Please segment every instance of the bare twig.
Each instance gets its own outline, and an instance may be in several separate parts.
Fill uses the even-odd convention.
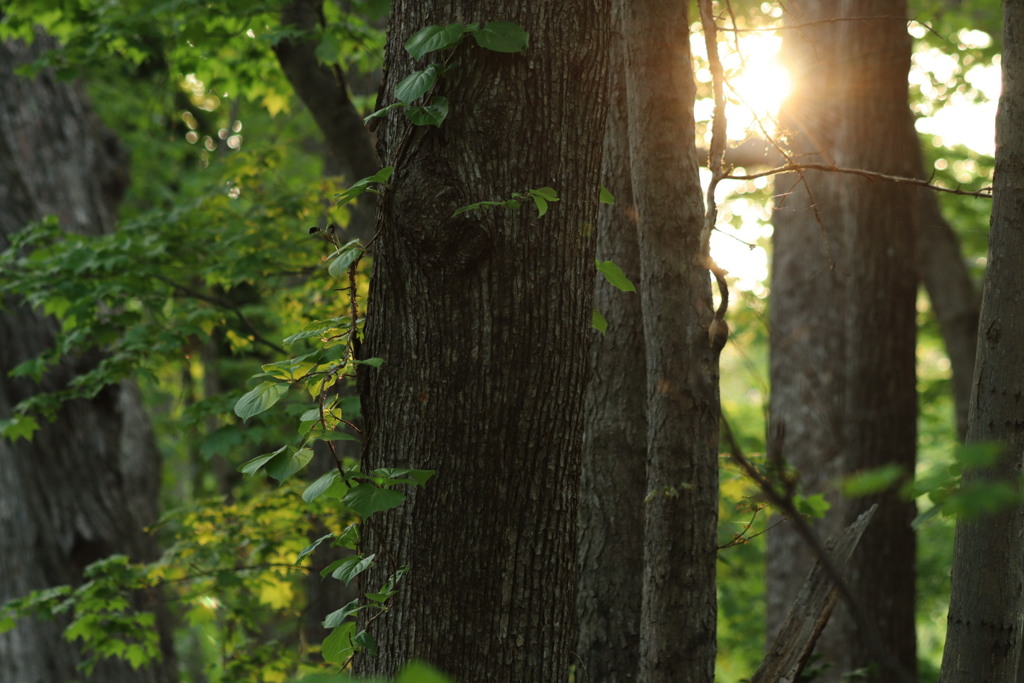
[[[988,186],[976,191],[970,191],[959,188],[949,188],[937,185],[925,180],[902,176],[897,176],[859,169],[840,167],[828,164],[816,164],[794,163],[790,162],[781,166],[756,173],[741,175],[725,175],[722,179],[739,180],[749,180],[791,172],[800,173],[809,170],[855,175],[876,181],[881,181],[914,185],[927,188],[936,191],[960,195],[987,198],[992,198],[992,187]]]

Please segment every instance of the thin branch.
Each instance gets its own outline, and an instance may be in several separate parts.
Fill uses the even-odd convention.
[[[782,166],[756,173],[741,175],[726,174],[722,179],[739,180],[749,180],[791,172],[799,173],[809,170],[855,175],[872,180],[914,185],[940,192],[973,197],[992,198],[992,186],[986,186],[977,191],[970,191],[957,188],[949,188],[937,185],[922,179],[890,175],[861,169],[840,167],[834,165],[822,164],[786,163]]]
[[[286,355],[287,351],[282,347],[267,339],[260,333],[254,325],[242,312],[238,306],[218,298],[200,292],[167,277],[154,273],[152,276],[186,295],[206,302],[234,313],[239,320],[249,331],[255,341],[268,347],[280,354]]]

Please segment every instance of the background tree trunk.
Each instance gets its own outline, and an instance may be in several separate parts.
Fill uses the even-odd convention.
[[[1008,0],[1004,3],[1004,26],[1002,59],[1003,87],[997,117],[996,162],[988,260],[980,317],[977,359],[967,442],[1003,442],[1003,450],[995,466],[966,473],[963,487],[1003,485],[1018,492],[1024,454],[1024,354],[1020,339],[1024,338],[1024,271],[1021,267],[1024,243],[1020,227],[1024,222],[1024,129],[1024,53],[1021,48],[1024,33],[1024,1]],[[1024,511],[1020,505],[1005,505],[996,513],[958,521],[955,541],[948,629],[940,680],[949,683],[968,680],[1005,681],[1021,680],[1018,675],[1024,602],[1024,571],[1021,566]]]
[[[600,273],[596,279],[594,307],[605,316],[608,326],[606,334],[595,334],[591,350],[592,377],[587,390],[587,413],[580,492],[578,617],[580,630],[578,652],[586,679],[611,683],[637,680],[640,644],[640,617],[643,563],[644,504],[647,443],[646,404],[647,399],[642,310],[640,296],[613,288]],[[639,290],[643,291],[630,170],[627,102],[620,3],[613,8],[613,27],[608,84],[611,100],[605,139],[602,183],[615,195],[615,205],[601,207],[598,222],[597,259],[612,261],[621,268]]]
[[[713,315],[709,276],[700,241],[704,215],[694,134],[693,111],[695,89],[688,38],[689,24],[685,3],[623,2],[626,43],[630,152],[640,251],[647,386],[647,493],[645,499],[643,602],[641,617],[640,681],[713,681],[716,623],[715,564],[716,560],[718,400],[718,351],[710,345],[708,331]]]
[[[811,493],[838,483],[835,478],[895,463],[906,477],[912,476],[916,449],[915,321],[915,192],[904,185],[880,183],[854,177],[823,179],[824,189],[813,188],[813,210],[804,212],[806,240],[813,228],[827,232],[835,267],[800,245],[777,242],[773,298],[772,420],[785,425],[785,454],[806,478],[804,488]],[[787,34],[787,41],[813,39],[806,49],[818,77],[800,85],[826,105],[810,114],[797,107],[803,125],[818,123],[807,141],[837,165],[902,176],[913,176],[917,148],[906,134],[908,112],[906,78],[910,60],[910,40],[905,28],[905,3],[886,2],[838,2],[814,6],[827,14],[794,13],[793,23],[807,22],[811,17],[841,20],[807,27]],[[867,531],[848,569],[851,584],[899,665],[909,674],[916,670],[914,623],[914,506],[891,491],[853,501],[834,495],[827,532],[850,523],[872,502],[880,503],[875,521]],[[816,650],[835,668],[828,677],[880,663],[842,607]],[[791,597],[808,570],[782,553],[795,542],[782,527],[772,532],[769,587],[774,624],[782,617],[778,597]],[[777,229],[777,239],[792,239],[789,228],[784,221]],[[810,249],[822,249],[820,236]],[[804,99],[789,106],[807,106]]]
[[[464,41],[437,91],[450,100],[450,115],[441,128],[413,128],[399,113],[382,124],[380,158],[397,169],[382,197],[364,355],[384,358],[383,367],[364,376],[365,467],[400,466],[437,469],[437,476],[403,506],[366,525],[364,547],[383,559],[366,577],[367,588],[376,589],[400,565],[411,565],[390,612],[371,626],[382,654],[359,663],[362,669],[390,676],[409,658],[422,658],[464,681],[565,681],[575,645],[576,543],[577,506],[594,273],[594,238],[606,103],[608,9],[605,3],[577,0],[540,6],[520,0],[496,3],[482,16],[477,2],[397,0],[392,9],[383,104],[391,102],[395,85],[415,68],[402,46],[413,32],[429,24],[500,20],[520,24],[531,35],[526,54],[497,54]],[[540,219],[533,207],[481,209],[452,217],[458,206],[543,186],[555,187],[562,200]]]
[[[135,560],[153,559],[154,544],[142,528],[156,519],[161,465],[138,392],[131,384],[106,387],[94,400],[67,403],[55,423],[44,425],[31,443],[0,441],[0,602],[47,586],[77,582],[85,565],[115,552],[128,554]],[[78,87],[56,81],[49,71],[32,80],[15,76],[14,69],[38,56],[50,43],[41,37],[31,46],[11,42],[0,46],[0,183],[0,247],[6,247],[12,234],[47,215],[56,214],[65,230],[96,235],[113,229],[115,210],[127,182],[126,159],[112,133],[102,128]],[[62,642],[63,623],[26,620],[0,638],[0,680],[33,683],[83,679],[75,670],[80,658],[75,648]],[[28,380],[8,378],[8,370],[52,345],[57,323],[24,306],[10,305],[0,316],[0,417],[8,417],[15,403],[40,390]],[[175,662],[165,639],[164,663],[137,671],[124,663],[100,663],[91,680],[115,682],[177,681]],[[56,389],[97,358],[77,358],[61,365],[42,382],[45,389]]]

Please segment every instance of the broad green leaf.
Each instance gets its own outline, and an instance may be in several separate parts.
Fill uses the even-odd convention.
[[[302,494],[303,500],[308,503],[313,501],[329,489],[334,482],[339,478],[340,474],[337,470],[333,470],[324,474],[308,486]]]
[[[351,640],[356,630],[356,623],[350,622],[341,623],[324,639],[321,649],[321,655],[325,661],[335,666],[341,666],[353,652]]]
[[[358,364],[368,365],[375,368],[379,368],[384,363],[384,359],[380,358],[366,358],[368,359],[355,360],[354,362]]]
[[[604,316],[596,309],[592,309],[592,327],[596,329],[603,334],[607,331],[608,324]]]
[[[529,34],[517,25],[506,22],[490,22],[484,27],[473,32],[473,36],[479,46],[493,51],[505,53],[515,53],[524,51],[528,47],[529,39]]]
[[[400,506],[405,500],[407,496],[397,491],[381,488],[369,483],[363,483],[351,488],[342,501],[362,517],[365,518],[377,512],[385,511]]]
[[[325,540],[333,538],[334,534],[328,533],[315,540],[314,542],[304,548],[297,557],[295,565],[300,564],[303,559],[313,553],[319,545],[325,541]]]
[[[414,72],[406,77],[396,86],[395,94],[396,99],[403,103],[410,104],[427,93],[437,80],[438,70],[436,65],[431,64],[423,70]]]
[[[390,178],[394,171],[394,166],[386,166],[376,173],[374,175],[360,179],[343,192],[336,195],[339,206],[349,202],[366,192],[375,192],[371,185],[375,184],[386,183]]]
[[[350,524],[335,540],[332,545],[351,549],[355,549],[359,542],[360,536],[360,529],[358,524]]]
[[[301,448],[292,453],[282,453],[278,455],[266,464],[265,468],[269,476],[281,483],[307,466],[313,457],[313,451],[309,448]]]
[[[255,475],[261,469],[272,459],[287,450],[288,446],[284,446],[271,453],[261,455],[242,464],[238,469],[239,472],[248,475]]]
[[[364,649],[367,655],[374,658],[377,654],[377,643],[373,636],[368,632],[364,630],[358,632],[352,639],[353,644]],[[428,683],[418,677],[411,680],[420,683]]]
[[[327,615],[322,623],[325,628],[335,628],[341,624],[348,618],[357,614],[360,610],[358,598],[348,603],[341,608]],[[346,558],[350,560],[355,558]]]
[[[457,44],[465,33],[473,30],[477,27],[454,23],[445,26],[433,25],[425,27],[414,34],[405,44],[405,50],[415,59],[419,59],[429,52],[448,48]]]
[[[560,200],[555,189],[549,187],[542,187],[529,190],[529,194],[536,197],[539,197],[549,202],[555,202]]]
[[[329,262],[328,271],[331,276],[340,278],[345,277],[350,266],[363,254],[363,250],[358,240],[354,240],[337,251],[338,255]]]
[[[360,573],[372,565],[375,555],[375,553],[365,557],[355,556],[344,558],[337,568],[331,574],[332,577],[341,581],[347,585]]]
[[[541,217],[547,213],[548,209],[548,202],[540,196],[536,195],[531,195],[532,198],[538,211],[538,217]]]
[[[615,201],[614,197],[610,191],[606,187],[602,185],[600,188],[600,195],[599,202],[610,205],[614,205]]]
[[[411,106],[406,109],[406,115],[413,124],[418,125],[433,125],[439,127],[446,117],[449,109],[449,104],[447,98],[440,96],[434,96],[431,100],[430,104],[425,106]]]
[[[624,273],[621,268],[612,261],[602,261],[596,260],[595,263],[598,271],[602,273],[610,284],[622,291],[627,292],[635,292],[636,288]]]
[[[267,410],[279,401],[288,391],[289,385],[285,383],[265,381],[255,387],[240,398],[234,406],[234,412],[239,418],[246,420]]]
[[[318,61],[325,64],[336,64],[343,49],[342,44],[338,36],[334,33],[326,30],[315,50],[315,55]]]

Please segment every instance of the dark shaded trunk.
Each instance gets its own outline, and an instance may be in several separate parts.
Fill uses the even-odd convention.
[[[130,384],[105,387],[94,400],[68,402],[53,424],[44,424],[31,443],[0,441],[0,574],[0,602],[46,586],[78,582],[85,566],[112,553],[126,553],[136,560],[152,559],[155,547],[142,528],[156,519],[161,464],[137,390]],[[39,55],[50,43],[40,37],[31,48],[17,42],[0,45],[0,182],[0,246],[6,247],[11,236],[29,223],[55,213],[65,230],[96,235],[113,228],[115,210],[127,180],[126,159],[112,135],[101,126],[78,88],[55,80],[48,71],[31,80],[14,76],[13,69]],[[75,668],[81,660],[75,647],[61,643],[64,623],[26,620],[0,638],[0,680],[33,683],[81,679]],[[0,318],[0,418],[7,418],[15,404],[40,389],[26,380],[8,379],[7,371],[52,345],[57,326],[53,320],[10,301]],[[176,681],[175,663],[165,640],[165,662],[137,671],[117,661],[99,664],[92,681]],[[97,358],[70,358],[44,379],[43,388],[56,389]]]
[[[967,442],[1001,442],[1004,446],[997,462],[992,466],[966,473],[962,487],[1002,487],[1019,495],[1021,471],[1024,466],[1024,339],[1024,267],[1024,235],[1019,227],[1024,223],[1024,132],[1024,53],[1021,49],[1024,32],[1024,1],[1008,0],[1004,3],[1003,88],[998,110],[993,201],[988,258],[981,309],[975,374]],[[948,629],[940,680],[945,682],[974,681],[1018,681],[1024,594],[1024,571],[1020,562],[1024,551],[1024,509],[1006,499],[996,512],[958,521],[955,541]],[[990,488],[988,495],[997,503],[996,488]]]
[[[381,655],[360,661],[361,669],[390,676],[407,660],[420,657],[464,681],[565,681],[575,648],[576,523],[594,272],[594,230],[605,118],[608,6],[582,0],[543,5],[507,0],[482,15],[476,2],[397,0],[392,9],[383,105],[390,102],[396,84],[416,68],[402,46],[413,32],[429,24],[499,20],[520,24],[531,36],[525,54],[497,54],[464,41],[437,91],[450,100],[450,114],[441,128],[414,128],[396,111],[381,125],[381,158],[396,171],[381,200],[364,355],[384,358],[383,366],[364,377],[365,467],[408,466],[438,470],[436,477],[402,506],[365,526],[365,552],[377,552],[382,561],[366,575],[365,588],[376,590],[399,565],[411,565],[389,612],[370,626]],[[562,199],[540,219],[533,207],[481,209],[453,216],[458,207],[545,186],[555,188]]]
[[[637,680],[640,644],[640,616],[643,562],[644,499],[647,445],[646,404],[647,398],[643,327],[640,294],[619,291],[598,274],[593,305],[608,321],[607,333],[595,335],[591,350],[592,377],[587,392],[587,414],[580,497],[578,614],[580,633],[577,651],[590,680],[612,683]],[[616,263],[641,292],[644,288],[641,278],[629,154],[628,117],[620,7],[616,5],[610,58],[609,91],[612,95],[605,138],[602,182],[615,196],[615,205],[601,207],[598,222],[597,259]]]

